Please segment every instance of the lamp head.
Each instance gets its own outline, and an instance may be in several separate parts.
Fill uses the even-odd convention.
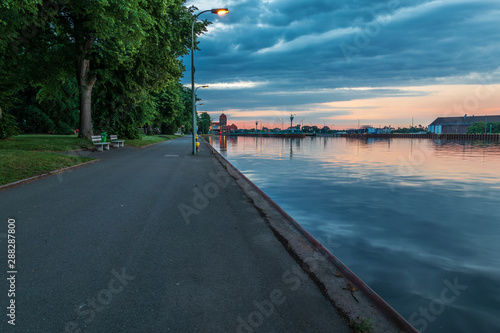
[[[219,15],[224,15],[228,13],[229,12],[228,8],[215,8],[217,9],[213,9],[212,8],[211,13]]]

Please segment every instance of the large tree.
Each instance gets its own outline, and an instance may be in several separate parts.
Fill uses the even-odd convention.
[[[102,83],[97,87],[104,91],[98,95],[103,99],[100,104],[105,106],[112,112],[125,112],[142,105],[144,116],[154,118],[154,109],[151,103],[151,92],[162,92],[173,81],[178,81],[184,69],[178,57],[188,53],[190,42],[190,30],[194,8],[186,8],[184,4],[185,0],[72,0],[64,0],[42,5],[40,1],[30,2],[26,0],[16,2],[9,0],[4,3],[4,9],[8,12],[5,17],[14,14],[15,25],[8,32],[15,45],[15,59],[29,65],[20,67],[32,69],[26,77],[44,87],[48,91],[60,89],[60,82],[75,76],[79,90],[80,126],[80,136],[89,137],[92,133],[92,95],[97,83]],[[196,30],[198,34],[205,30],[206,23],[196,24]],[[26,38],[25,27],[32,27],[30,35]],[[6,43],[4,38],[0,44],[4,49]],[[4,67],[0,71],[7,71]]]
[[[211,119],[210,115],[206,112],[202,112],[200,116],[199,115],[198,123],[199,131],[203,134],[207,134],[210,128],[211,124]]]

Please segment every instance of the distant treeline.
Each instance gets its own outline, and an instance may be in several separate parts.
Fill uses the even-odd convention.
[[[489,133],[496,134],[500,133],[500,122],[487,122],[485,125],[485,122],[476,122],[467,129],[467,134],[487,134]]]

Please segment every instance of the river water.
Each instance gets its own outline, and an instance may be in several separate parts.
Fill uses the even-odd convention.
[[[500,144],[486,142],[449,142],[425,139],[356,139],[325,137],[307,137],[302,139],[242,137],[214,137],[209,141],[219,152],[267,194],[421,332],[500,332]]]

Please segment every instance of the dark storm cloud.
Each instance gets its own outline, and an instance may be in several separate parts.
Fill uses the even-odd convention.
[[[261,109],[292,105],[297,107],[334,101],[399,95],[408,93],[397,90],[334,91],[326,94],[324,90],[347,87],[386,87],[435,84],[439,81],[454,84],[457,77],[465,77],[471,73],[491,73],[500,68],[498,16],[500,12],[500,3],[496,1],[372,1],[280,0],[269,1],[256,0],[252,1],[228,1],[230,13],[208,28],[209,33],[199,38],[201,51],[196,53],[197,83],[259,82],[255,86],[221,90],[214,88],[204,90],[200,96],[214,109]],[[214,19],[208,15],[201,18]],[[187,74],[185,83],[189,83]]]

